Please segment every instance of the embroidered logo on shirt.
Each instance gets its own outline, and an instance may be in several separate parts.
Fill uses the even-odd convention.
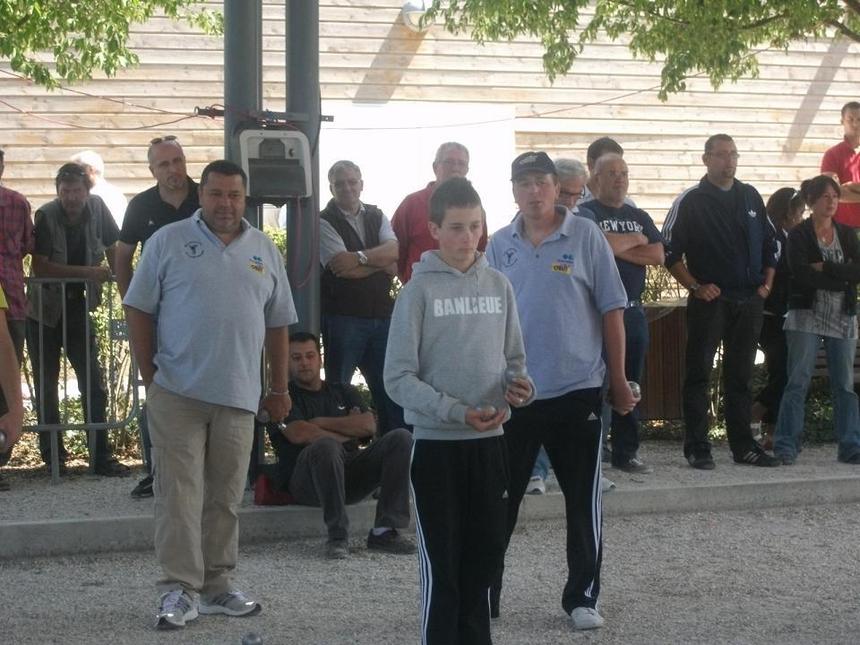
[[[573,254],[565,253],[557,260],[551,264],[551,270],[554,272],[570,276],[574,257],[573,259]]]
[[[748,212],[749,217],[751,218],[755,218],[757,215],[756,211],[752,209],[751,208]]]
[[[264,272],[264,267],[262,259],[260,256],[251,256],[249,265],[251,269],[261,274]]]
[[[189,241],[184,246],[186,255],[192,258],[196,258],[202,256],[203,252],[203,248],[201,243],[196,241]]]
[[[517,250],[513,247],[506,250],[503,255],[503,266],[508,267],[513,266],[518,260],[517,254]]]

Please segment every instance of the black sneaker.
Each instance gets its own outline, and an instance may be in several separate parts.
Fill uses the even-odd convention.
[[[762,467],[776,467],[782,465],[782,460],[767,454],[767,453],[757,445],[743,454],[734,456],[734,462],[743,465],[750,465]]]
[[[647,465],[637,457],[634,457],[624,463],[613,466],[617,469],[629,474],[649,474],[653,473],[653,468]]]
[[[95,465],[94,472],[97,475],[108,477],[122,477],[130,474],[130,468],[113,458],[111,458]]]
[[[416,552],[416,547],[414,542],[409,538],[401,534],[396,529],[391,529],[377,536],[372,530],[368,533],[367,544],[368,549],[380,551],[393,554],[411,554]]]
[[[138,499],[153,497],[153,475],[148,475],[138,482],[138,483],[130,493],[131,497]]]
[[[709,452],[705,453],[692,453],[686,457],[691,467],[701,470],[711,470],[715,469],[715,463],[711,454]]]

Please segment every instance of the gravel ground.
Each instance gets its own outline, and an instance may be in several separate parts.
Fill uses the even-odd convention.
[[[131,500],[129,493],[143,473],[138,469],[132,477],[104,478],[86,474],[84,467],[75,469],[56,486],[51,484],[50,478],[44,469],[30,470],[3,470],[13,489],[0,494],[0,522],[97,517],[120,517],[152,514],[152,500]],[[860,468],[836,462],[836,446],[832,444],[809,446],[802,452],[796,466],[791,467],[763,468],[735,465],[732,461],[727,446],[719,444],[713,448],[717,466],[713,472],[690,469],[683,457],[680,443],[653,441],[644,443],[640,453],[645,461],[656,469],[652,475],[628,475],[605,465],[604,474],[615,482],[620,490],[643,488],[665,488],[751,482],[769,482],[834,477],[857,477],[860,487]],[[249,493],[245,501],[246,507],[253,504]],[[548,490],[557,489],[551,477]]]
[[[860,504],[760,511],[636,516],[606,519],[601,610],[608,622],[601,631],[573,634],[558,603],[563,579],[563,528],[560,522],[536,522],[525,526],[514,537],[508,559],[508,574],[501,618],[492,625],[495,645],[553,645],[557,643],[857,643],[860,630],[857,536],[860,532]],[[260,632],[266,644],[338,645],[348,643],[374,645],[418,643],[418,566],[414,556],[386,556],[367,552],[356,540],[350,560],[338,562],[323,561],[319,539],[243,547],[237,582],[260,597],[265,611],[255,618],[202,617],[182,632],[161,633],[152,630],[157,566],[151,553],[110,554],[85,557],[0,561],[0,577],[3,581],[1,641],[14,644],[141,643],[238,644],[246,631]]]

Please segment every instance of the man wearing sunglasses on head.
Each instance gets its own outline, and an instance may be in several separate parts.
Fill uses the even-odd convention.
[[[176,136],[170,135],[151,139],[147,153],[150,171],[156,180],[156,185],[135,196],[128,205],[116,249],[116,279],[120,294],[124,297],[133,276],[133,260],[138,244],[143,245],[161,226],[188,218],[199,208],[198,186],[187,174],[185,154]],[[131,494],[135,498],[152,497],[152,473],[151,447],[144,413],[140,419],[145,464],[148,474],[136,485]]]

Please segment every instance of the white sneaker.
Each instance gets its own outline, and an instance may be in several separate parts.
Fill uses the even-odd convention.
[[[603,618],[596,609],[588,607],[577,607],[571,612],[570,616],[574,630],[586,630],[598,628],[603,626],[604,622]]]
[[[198,617],[198,601],[182,589],[178,589],[163,593],[160,598],[156,627],[160,630],[179,629],[184,628],[187,622],[194,620]]]
[[[604,493],[610,492],[616,488],[616,484],[614,482],[603,476],[601,476],[601,491]]]
[[[235,617],[256,615],[262,610],[261,603],[249,597],[240,591],[236,590],[226,592],[214,597],[201,596],[199,606],[199,613],[207,615],[216,614],[221,614]]]
[[[532,476],[529,481],[525,493],[531,495],[541,495],[546,492],[546,488],[544,480],[539,476]]]

